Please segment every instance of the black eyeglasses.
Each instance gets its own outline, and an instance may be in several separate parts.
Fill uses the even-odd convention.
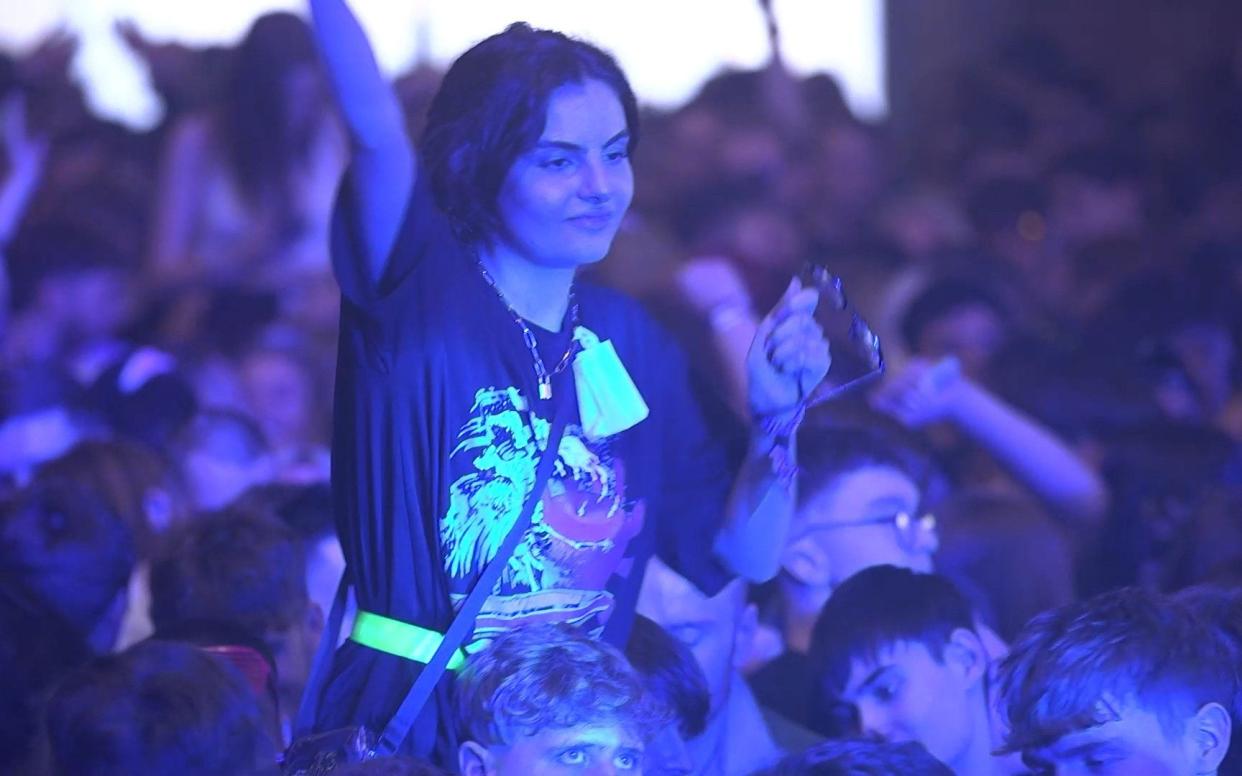
[[[817,525],[812,529],[819,532],[851,527],[891,524],[896,533],[899,545],[906,551],[912,552],[924,545],[926,537],[937,530],[937,520],[934,514],[928,513],[916,516],[904,510],[893,514]]]
[[[885,363],[879,338],[855,309],[850,306],[840,277],[830,272],[822,265],[811,263],[806,265],[800,275],[804,287],[815,287],[819,292],[821,306],[830,313],[849,313],[850,320],[848,332],[848,338],[867,371],[839,384],[822,383],[805,401],[806,408],[841,397],[876,380],[884,374]]]

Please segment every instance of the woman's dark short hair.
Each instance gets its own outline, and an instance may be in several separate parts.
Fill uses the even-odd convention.
[[[639,121],[636,97],[614,58],[597,47],[555,31],[536,29],[521,21],[475,45],[459,57],[448,70],[430,106],[420,150],[436,202],[449,217],[458,238],[465,242],[491,241],[503,229],[495,205],[504,180],[515,160],[537,142],[545,126],[550,95],[564,84],[598,80],[612,88],[624,109],[631,151],[637,143]]]

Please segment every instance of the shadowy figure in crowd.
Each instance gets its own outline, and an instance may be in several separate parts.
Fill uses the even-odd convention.
[[[218,776],[226,773],[241,776],[274,776],[279,772],[275,763],[275,747],[264,727],[258,702],[242,675],[234,667],[190,645],[150,640],[116,655],[103,656],[67,675],[48,700],[46,715],[48,773],[53,776],[161,776],[174,773],[195,776]]]

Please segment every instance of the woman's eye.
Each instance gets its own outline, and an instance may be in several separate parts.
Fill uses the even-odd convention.
[[[572,163],[568,158],[552,158],[544,161],[540,164],[543,168],[556,170],[567,169]]]
[[[606,153],[606,159],[614,162],[622,160],[629,156],[628,150],[623,149],[619,150],[610,151]]]

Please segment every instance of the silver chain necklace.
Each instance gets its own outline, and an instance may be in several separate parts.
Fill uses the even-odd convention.
[[[538,383],[538,393],[541,400],[552,399],[552,378],[566,369],[577,349],[578,345],[572,334],[573,327],[577,326],[579,313],[578,306],[571,286],[569,315],[570,331],[570,342],[564,354],[554,368],[549,373],[539,353],[535,335],[522,317],[511,305],[476,253],[476,263],[484,279],[495,292],[521,330],[524,343],[530,353]]]

